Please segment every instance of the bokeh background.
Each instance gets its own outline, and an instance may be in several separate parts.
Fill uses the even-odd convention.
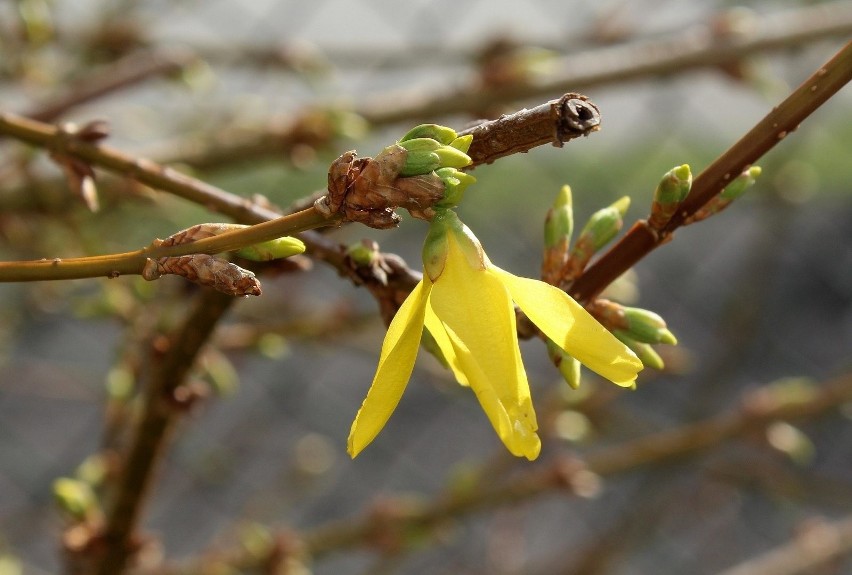
[[[388,497],[430,501],[485,466],[480,482],[498,482],[570,453],[581,456],[640,436],[689,424],[736,407],[743,394],[767,384],[821,385],[852,370],[852,94],[847,87],[760,162],[764,174],[751,194],[717,217],[679,231],[674,241],[644,259],[621,285],[621,297],[662,314],[680,343],[662,350],[668,369],[643,375],[635,392],[612,389],[589,374],[577,393],[565,387],[537,340],[521,345],[544,430],[544,451],[539,462],[510,461],[470,392],[459,388],[429,355],[421,355],[404,399],[379,439],[354,462],[344,454],[348,428],[372,378],[384,329],[372,297],[325,266],[263,278],[264,296],[236,304],[196,372],[214,392],[180,424],[142,523],[172,561],[236,544],[255,528],[307,530],[361,515]],[[128,62],[138,68],[154,54],[173,66],[43,117],[51,122],[109,120],[110,146],[167,162],[248,199],[260,194],[282,207],[323,187],[328,162],[348,148],[371,155],[423,119],[461,128],[478,117],[538,105],[572,88],[488,107],[367,125],[362,118],[419,97],[443,94],[476,81],[486,53],[514,48],[534,79],[552,78],[567,60],[580,72],[607,64],[599,55],[609,46],[688,34],[729,33],[747,38],[768,17],[820,5],[812,2],[724,2],[392,1],[16,1],[0,2],[0,111],[35,115]],[[718,573],[787,542],[819,522],[843,519],[852,511],[852,405],[843,405],[816,419],[764,428],[693,455],[602,479],[591,477],[577,495],[557,492],[463,517],[391,554],[366,545],[323,556],[300,567],[314,573],[566,573]],[[7,574],[61,572],[60,537],[66,524],[53,502],[52,483],[71,474],[105,442],[106,400],[145,384],[145,337],[180,321],[193,290],[179,281],[122,279],[0,285],[0,549]],[[847,34],[798,42],[721,66],[678,69],[578,88],[602,109],[603,131],[559,149],[545,146],[476,170],[477,181],[459,211],[499,266],[533,278],[539,271],[544,214],[562,184],[573,186],[576,223],[624,194],[633,197],[627,223],[647,215],[651,192],[664,171],[686,162],[698,173],[848,40]],[[187,202],[99,172],[100,211],[92,214],[72,193],[48,155],[2,140],[0,144],[0,258],[8,260],[128,251],[196,223],[225,219]],[[267,134],[327,108],[335,110],[334,132],[280,150],[272,145],[202,162],[198,151]],[[425,224],[407,219],[392,232],[349,226],[329,235],[345,244],[369,237],[416,268]],[[839,558],[813,573],[849,573],[852,563]],[[850,2],[827,5],[849,21]]]

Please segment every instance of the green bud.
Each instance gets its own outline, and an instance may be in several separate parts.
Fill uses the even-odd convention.
[[[557,368],[565,381],[573,389],[578,389],[581,381],[581,364],[577,359],[568,354],[554,342],[547,338],[546,344],[548,355],[552,362]]]
[[[593,213],[581,232],[577,243],[579,244],[581,240],[587,241],[592,249],[593,253],[599,250],[613,239],[623,226],[623,217],[627,210],[630,204],[630,197],[624,196],[609,206]]]
[[[644,366],[658,370],[662,370],[665,366],[664,362],[658,353],[653,348],[650,344],[637,341],[629,336],[625,331],[617,330],[612,334],[633,351],[642,362]]]
[[[660,343],[676,345],[677,341],[674,335],[667,329],[666,324],[662,317],[655,313],[645,309],[629,307],[624,307],[623,312],[626,325],[626,332],[629,337],[643,343],[655,344]]]
[[[349,246],[346,251],[347,256],[358,266],[368,266],[372,264],[376,257],[377,251],[377,245],[375,242],[368,240],[362,240]]]
[[[471,158],[464,152],[453,147],[449,146],[442,146],[433,153],[437,154],[441,161],[440,167],[446,167],[461,168],[470,165],[472,162]]]
[[[441,160],[437,153],[431,151],[420,150],[416,151],[408,151],[405,163],[403,167],[399,172],[399,176],[406,177],[422,175],[427,174],[440,167],[441,167]]]
[[[731,201],[740,197],[752,186],[763,170],[758,166],[752,166],[746,170],[736,178],[722,191],[720,195],[723,199]]]
[[[235,253],[240,257],[253,261],[267,261],[284,258],[303,253],[305,250],[305,244],[297,238],[285,236],[286,237],[279,238],[237,250]]]
[[[654,194],[654,201],[663,205],[678,204],[686,197],[690,189],[692,181],[692,176],[690,168],[688,164],[684,164],[670,170],[664,174],[657,187]]]
[[[409,152],[426,151],[435,151],[442,147],[443,145],[435,139],[429,138],[418,138],[399,142],[397,145],[405,149]]]
[[[413,128],[400,139],[400,143],[416,139],[432,139],[441,144],[451,144],[457,137],[456,132],[451,128],[435,124],[422,124]]]
[[[464,136],[459,137],[449,143],[450,146],[459,150],[467,154],[472,143],[473,139],[473,135],[469,134]]]
[[[660,229],[665,226],[674,214],[682,201],[688,195],[692,182],[692,176],[689,165],[684,164],[670,170],[664,174],[655,190],[651,210],[651,214],[648,224],[655,229]]]
[[[73,518],[80,521],[84,520],[94,511],[98,509],[97,497],[89,485],[82,481],[65,477],[62,477],[55,480],[53,484],[53,492],[55,500],[61,509]]]
[[[554,203],[548,212],[545,221],[544,229],[545,237],[545,247],[550,248],[555,247],[564,242],[569,244],[573,231],[573,220],[572,195],[570,186],[563,185]]]
[[[451,167],[446,168],[441,168],[435,171],[444,183],[445,187],[444,199],[435,204],[435,208],[450,208],[456,206],[461,200],[465,191],[469,185],[476,182],[476,178],[469,174],[460,171]]]

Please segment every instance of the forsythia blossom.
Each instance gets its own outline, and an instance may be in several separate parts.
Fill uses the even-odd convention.
[[[529,386],[519,350],[513,301],[544,334],[566,352],[602,376],[623,387],[632,387],[643,364],[633,352],[610,333],[564,291],[541,281],[515,276],[493,265],[477,239],[451,209],[440,208],[431,222],[423,252],[424,276],[406,299],[390,324],[372,385],[352,425],[348,443],[348,452],[354,458],[374,439],[386,423],[400,400],[412,372],[424,328],[428,330],[459,382],[472,389],[499,437],[513,455],[535,460],[541,447]]]

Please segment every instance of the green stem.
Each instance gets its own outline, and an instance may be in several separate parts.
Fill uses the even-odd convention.
[[[129,274],[140,274],[148,259],[196,254],[215,254],[234,250],[314,228],[330,225],[336,221],[334,217],[328,218],[312,207],[295,213],[242,229],[236,230],[190,243],[157,247],[148,247],[131,252],[98,256],[65,259],[60,258],[15,262],[0,262],[0,282],[16,282],[73,279],[97,277],[116,277]]]

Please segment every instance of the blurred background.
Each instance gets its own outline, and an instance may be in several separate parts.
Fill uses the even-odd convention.
[[[602,109],[602,131],[559,148],[546,146],[478,168],[459,215],[477,233],[495,264],[523,276],[538,277],[545,212],[564,183],[572,186],[577,227],[594,211],[627,194],[633,201],[626,222],[645,217],[659,176],[684,162],[697,174],[849,40],[852,3],[791,2],[557,1],[198,1],[0,1],[0,109],[51,123],[109,121],[109,146],[170,165],[234,193],[283,208],[323,187],[329,162],[347,149],[371,156],[423,120],[455,127],[546,102],[570,91],[583,92]],[[618,286],[620,300],[660,313],[680,343],[661,350],[667,369],[643,372],[636,392],[619,390],[587,373],[580,391],[570,391],[548,360],[540,340],[521,344],[543,431],[543,455],[534,463],[510,460],[470,392],[459,388],[431,357],[422,353],[404,398],[382,435],[354,462],[345,454],[345,436],[372,378],[384,331],[374,298],[319,261],[306,271],[266,274],[263,296],[235,304],[193,372],[211,393],[178,426],[145,511],[141,529],[151,537],[151,574],[161,557],[180,562],[283,532],[312,532],[326,524],[372,514],[384,504],[427,503],[472,481],[476,490],[540,469],[563,457],[595,455],[633,438],[682,427],[737,408],[744,395],[767,384],[802,391],[845,377],[852,368],[852,94],[847,86],[761,161],[763,175],[749,195],[718,216],[679,231],[673,241],[645,259]],[[747,561],[852,513],[852,405],[846,404],[803,421],[773,423],[691,454],[604,477],[588,474],[581,485],[455,517],[389,548],[371,540],[302,561],[293,573],[581,574],[717,573]],[[152,282],[127,278],[0,285],[0,574],[62,572],[62,535],[69,522],[55,505],[52,485],[58,477],[85,474],[119,426],[132,423],[135,398],[145,381],[151,339],[178,324],[196,290],[176,278]],[[0,260],[104,254],[132,250],[194,224],[228,218],[125,178],[95,169],[99,211],[89,210],[73,180],[45,152],[0,139]],[[417,269],[425,223],[407,217],[398,229],[383,232],[352,224],[327,235],[344,245],[370,238]],[[850,573],[852,562],[841,556],[806,573]],[[717,52],[733,47],[734,56],[720,62]]]

